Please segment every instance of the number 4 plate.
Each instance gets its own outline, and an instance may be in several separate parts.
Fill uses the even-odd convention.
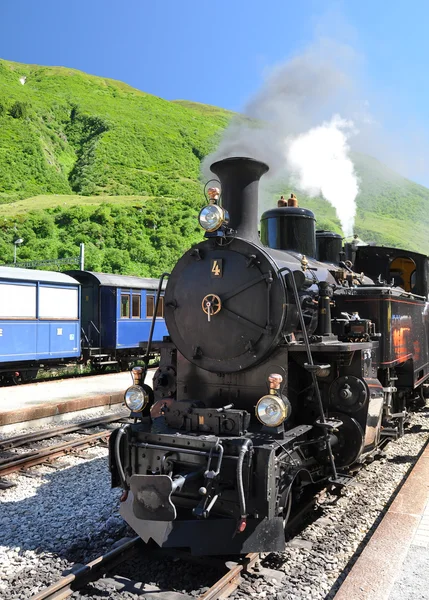
[[[214,278],[222,278],[223,274],[223,260],[221,259],[215,259],[211,260],[211,277]]]

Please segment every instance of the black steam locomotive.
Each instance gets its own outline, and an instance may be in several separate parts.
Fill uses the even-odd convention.
[[[258,181],[269,167],[250,158],[231,158],[212,164],[212,171],[220,178],[222,205],[216,194],[198,216],[207,238],[187,251],[173,268],[165,293],[165,316],[170,336],[163,344],[160,366],[155,376],[153,391],[137,382],[125,394],[126,404],[134,411],[135,423],[121,427],[111,438],[110,463],[113,485],[124,489],[120,511],[128,523],[146,541],[151,538],[161,546],[188,547],[196,554],[236,553],[283,550],[284,527],[308,486],[347,484],[350,466],[374,457],[385,440],[402,436],[410,407],[417,401],[424,401],[429,373],[428,350],[428,308],[429,262],[424,255],[397,249],[373,246],[343,248],[339,234],[316,230],[313,212],[299,207],[276,208],[263,213],[258,236]]]

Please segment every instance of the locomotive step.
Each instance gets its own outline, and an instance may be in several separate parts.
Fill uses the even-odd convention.
[[[329,481],[332,485],[339,487],[345,487],[353,482],[353,477],[350,475],[338,473],[336,478],[330,478]]]

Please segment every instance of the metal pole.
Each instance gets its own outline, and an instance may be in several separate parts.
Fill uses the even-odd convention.
[[[142,382],[144,384],[148,369],[149,358],[155,325],[159,303],[161,295],[163,282],[165,277],[167,277],[171,274],[165,271],[161,276],[159,282],[156,298],[154,309],[154,312],[151,324],[148,340],[147,346],[146,353],[143,359],[144,363],[144,369],[143,373]]]
[[[84,243],[80,243],[80,249],[79,264],[79,268],[82,272],[84,269],[85,249],[85,245]]]
[[[14,266],[16,266],[17,254],[17,246],[14,242],[14,261],[13,259]]]

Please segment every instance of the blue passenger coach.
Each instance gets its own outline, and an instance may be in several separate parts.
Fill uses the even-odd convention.
[[[36,376],[39,366],[78,358],[81,353],[80,330],[80,285],[74,278],[62,273],[16,268],[0,267],[0,379],[15,378],[21,380],[31,380]]]
[[[83,341],[84,359],[90,359],[94,367],[118,363],[124,370],[131,363],[142,356],[141,342],[147,342],[154,313],[155,303],[159,280],[155,279],[74,270],[67,272],[81,283],[82,309],[81,321]],[[155,347],[168,333],[164,319],[164,298],[162,292],[155,322],[153,337]]]

